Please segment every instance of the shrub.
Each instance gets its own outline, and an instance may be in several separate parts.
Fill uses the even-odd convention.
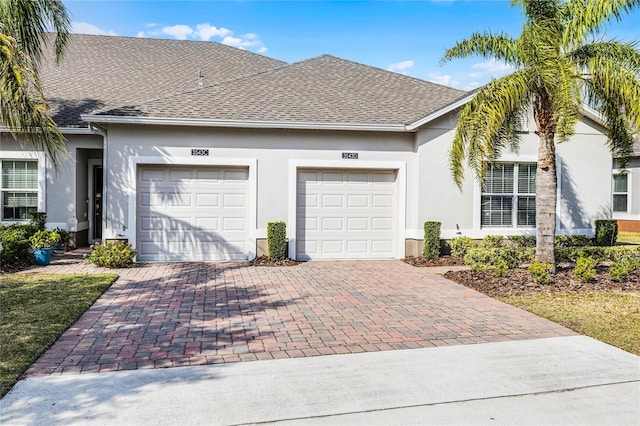
[[[596,220],[595,223],[596,230],[595,233],[595,244],[598,246],[613,246],[616,244],[618,231],[617,221],[612,219],[604,219],[600,220]]]
[[[598,261],[602,261],[607,260],[609,253],[608,248],[591,246],[589,247],[571,247],[567,248],[559,247],[554,250],[555,256],[557,262],[576,262],[581,257],[590,257]]]
[[[494,248],[498,248],[502,247],[502,243],[504,239],[505,238],[501,235],[488,235],[483,238],[482,243],[482,247],[485,248],[489,249]]]
[[[528,270],[534,280],[538,284],[545,284],[549,281],[549,277],[551,272],[553,268],[552,264],[535,260],[529,265]]]
[[[30,244],[29,239],[37,230],[35,226],[31,225],[25,225],[16,224],[5,227],[0,226],[0,242],[3,248],[0,256],[1,264],[3,267],[16,267],[22,264],[31,263],[33,259],[30,249]]]
[[[511,235],[507,237],[508,241],[510,242],[512,246],[517,248],[521,248],[536,247],[536,237],[531,235]]]
[[[597,260],[591,257],[585,256],[581,256],[577,259],[574,271],[575,277],[581,282],[585,283],[590,281],[595,278],[596,274],[596,270]]]
[[[555,247],[566,247],[564,248],[573,247],[584,247],[593,245],[593,240],[589,237],[585,235],[556,235],[555,240]]]
[[[627,275],[634,271],[636,269],[640,267],[640,259],[632,256],[627,256],[622,258],[618,261],[614,262],[610,265],[609,271],[612,281],[622,282],[626,279]]]
[[[505,277],[507,274],[509,268],[505,260],[500,258],[493,262],[493,264],[491,270],[493,276],[497,278]]]
[[[522,263],[532,260],[536,250],[529,248],[525,249],[521,249],[509,247],[489,249],[481,248],[469,249],[464,258],[465,264],[469,266],[474,270],[482,270],[486,267],[494,266],[502,262],[506,263],[508,270],[517,267]]]
[[[85,259],[97,266],[109,268],[121,268],[131,265],[136,254],[136,251],[130,244],[123,241],[119,241],[117,242],[111,242],[102,244],[98,243],[94,244],[90,247],[90,254],[86,255]]]
[[[453,256],[464,257],[469,250],[477,247],[477,243],[471,238],[467,236],[454,237],[450,242],[451,254]]]
[[[286,226],[285,222],[280,221],[276,222],[268,222],[267,227],[267,240],[269,257],[273,260],[279,261],[286,259]]]
[[[424,245],[423,254],[425,258],[430,259],[437,258],[440,254],[440,237],[441,223],[434,221],[428,221],[424,223]]]

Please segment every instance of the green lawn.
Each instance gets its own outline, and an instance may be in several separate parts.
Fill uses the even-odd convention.
[[[19,274],[7,274],[0,277],[0,397],[7,393],[19,378],[40,355],[53,344],[58,337],[82,315],[95,301],[117,278],[117,274],[87,275]]]
[[[635,244],[640,245],[640,233],[634,232],[620,232],[619,231],[617,240],[618,244],[622,243],[623,244]]]
[[[531,312],[565,326],[579,333],[596,339],[640,356],[640,294],[634,293],[604,292],[602,293],[572,294],[536,294],[528,296],[501,298],[500,300]]]

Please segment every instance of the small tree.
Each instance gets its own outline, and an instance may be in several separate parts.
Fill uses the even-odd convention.
[[[516,39],[504,33],[475,33],[446,51],[443,61],[476,55],[510,64],[515,69],[513,73],[492,81],[479,89],[459,113],[456,131],[450,152],[450,166],[455,182],[461,187],[464,174],[464,161],[473,170],[478,180],[482,183],[490,163],[494,162],[506,147],[517,148],[523,121],[532,110],[539,140],[536,179],[536,223],[537,235],[536,258],[555,267],[554,247],[557,189],[556,144],[568,141],[582,115],[581,109],[585,103],[600,114],[608,131],[608,142],[611,150],[620,161],[620,166],[624,168],[632,152],[632,129],[640,127],[640,54],[637,43],[602,39],[600,31],[612,18],[617,19],[640,5],[639,0],[608,0],[596,1],[574,0],[512,0],[512,5],[523,7],[525,22],[520,36]]]

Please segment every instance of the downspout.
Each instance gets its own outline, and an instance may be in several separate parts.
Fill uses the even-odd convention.
[[[103,177],[102,200],[102,219],[103,239],[104,237],[104,233],[106,230],[107,206],[106,199],[107,201],[108,184],[107,179],[108,181],[108,169],[107,165],[108,161],[108,134],[106,129],[95,124],[89,122],[89,128],[92,134],[96,134],[103,137]]]

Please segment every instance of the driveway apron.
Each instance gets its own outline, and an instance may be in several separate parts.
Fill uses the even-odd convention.
[[[129,269],[118,270],[120,277],[111,287],[27,372],[27,376],[189,366],[247,361],[459,345],[575,335],[570,330],[524,311],[502,303],[430,272],[428,268],[416,268],[399,261],[344,261],[340,262],[309,262],[290,267],[252,267],[245,263],[185,263],[141,264]],[[46,273],[111,272],[67,257],[37,271]]]

